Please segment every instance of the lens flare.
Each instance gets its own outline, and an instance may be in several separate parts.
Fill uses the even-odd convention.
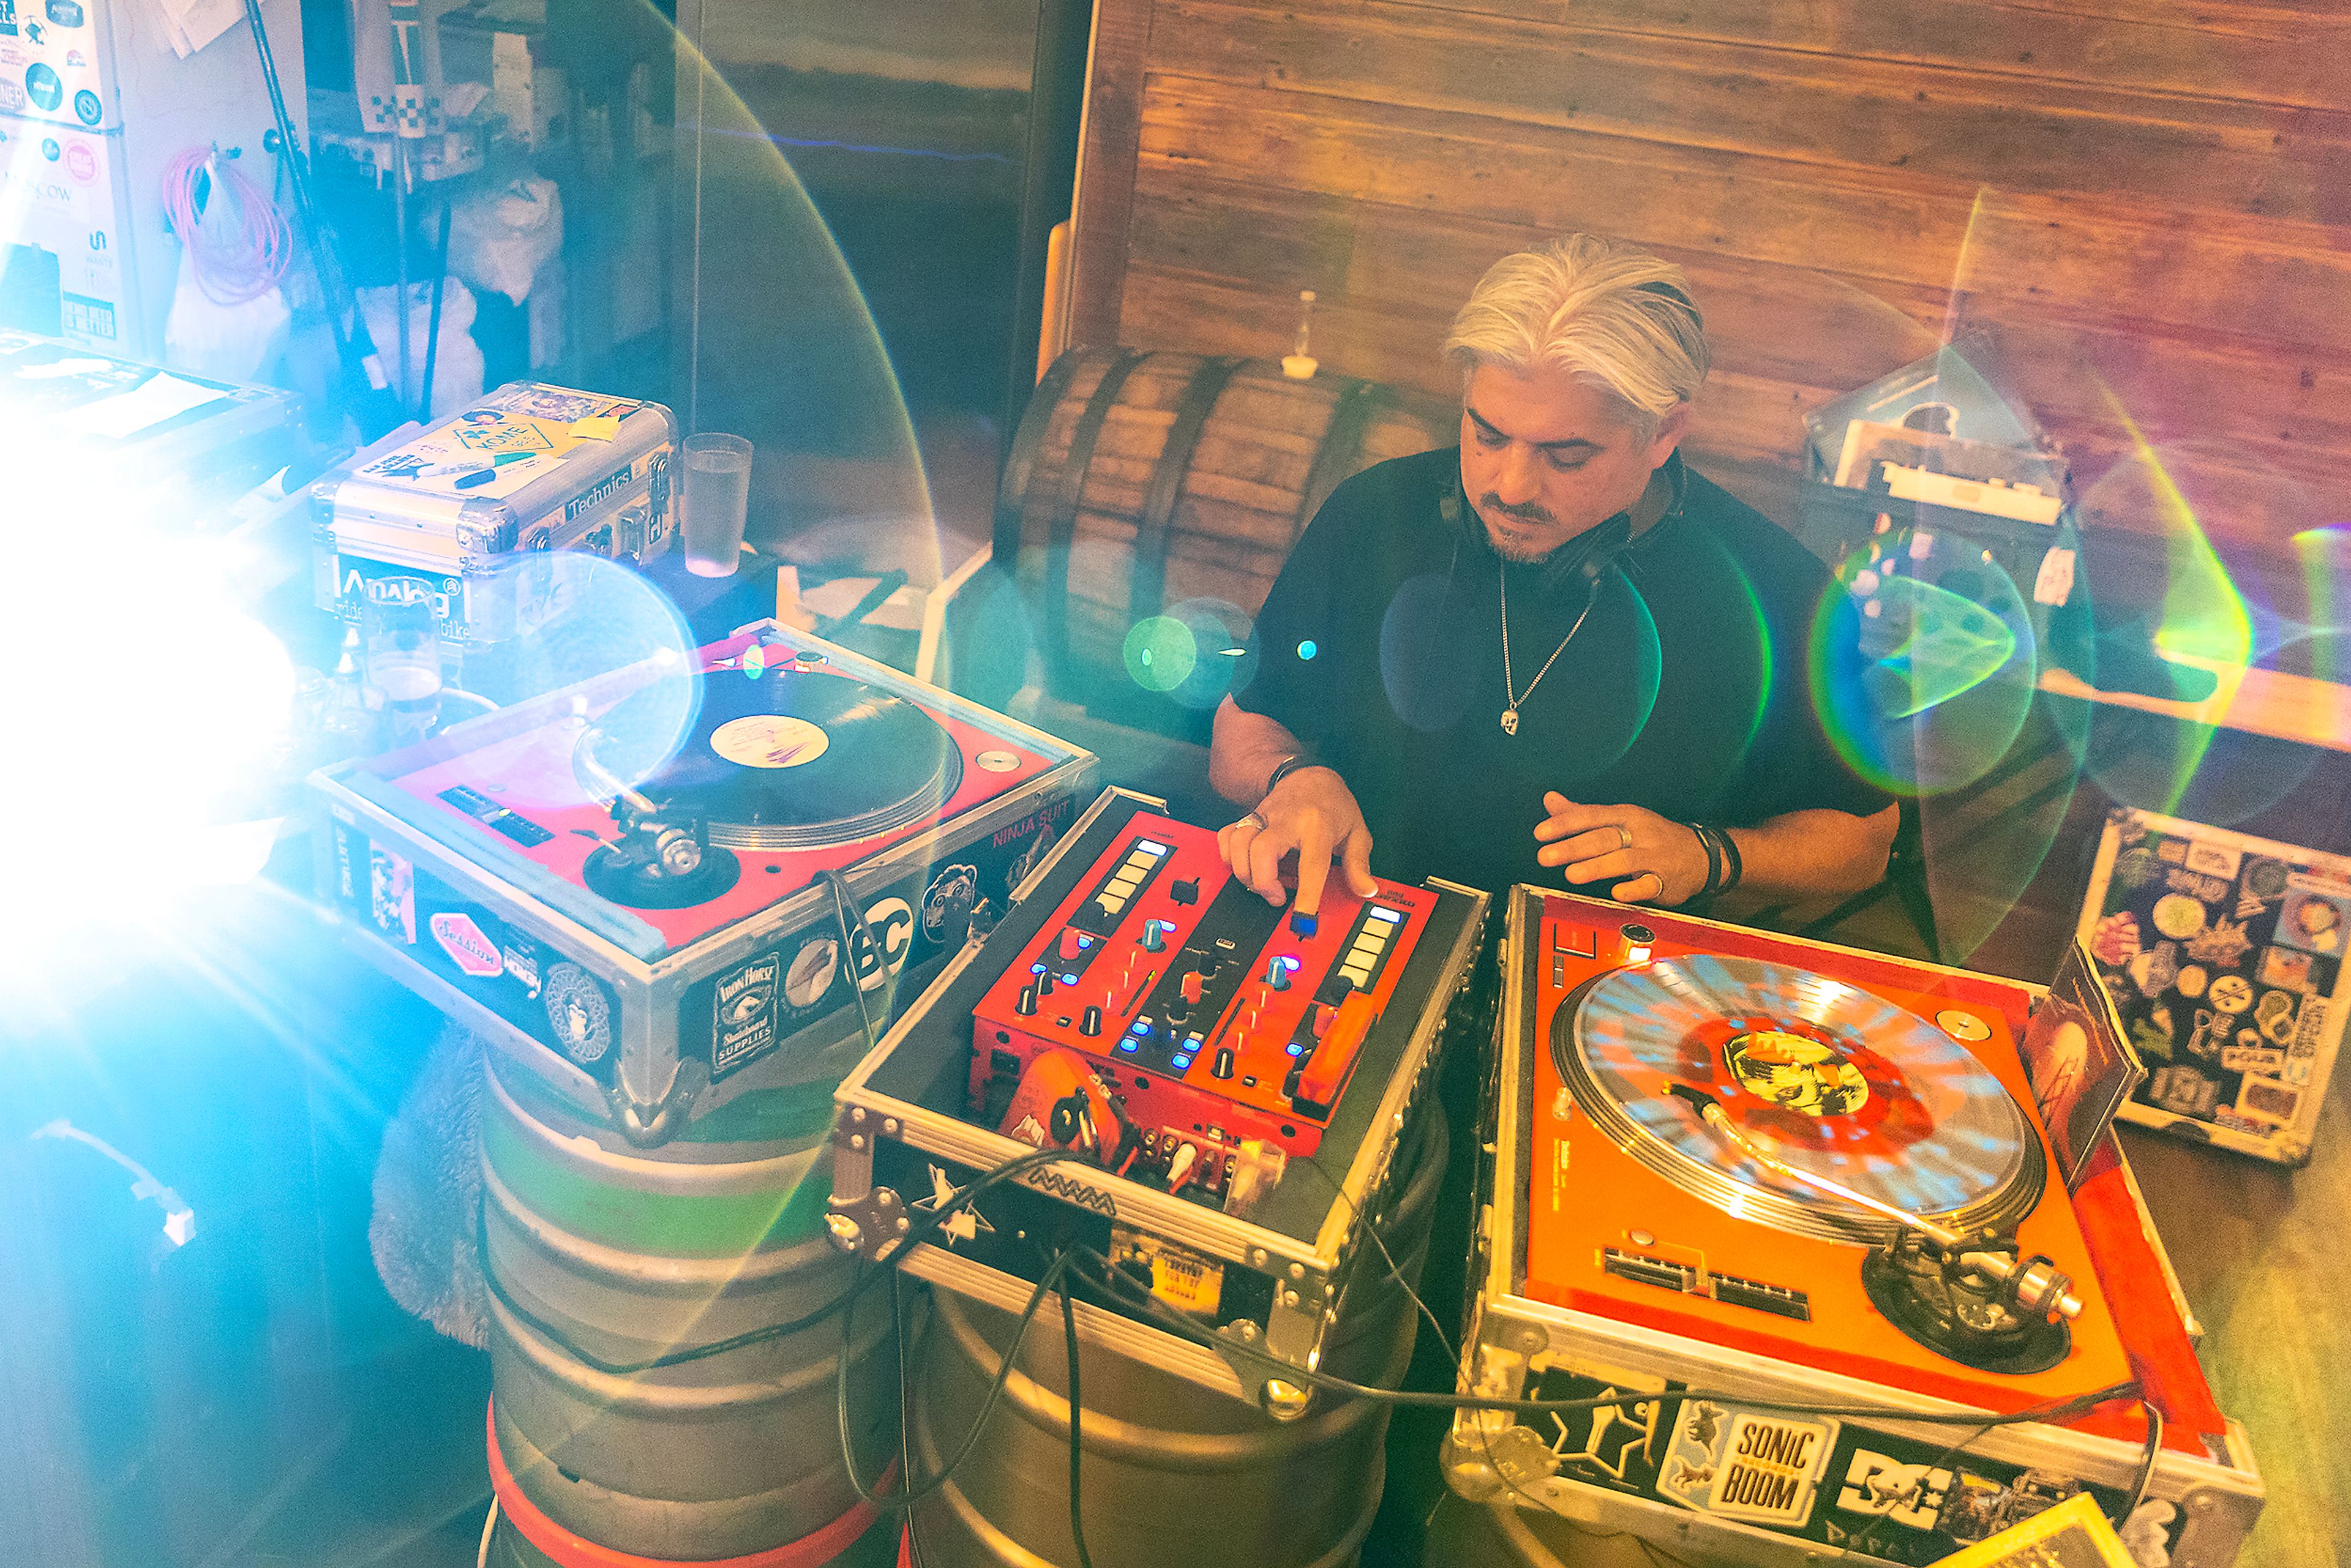
[[[1832,743],[1856,772],[1892,793],[1925,796],[1958,789],[1984,777],[2009,753],[2031,708],[2037,663],[2030,614],[2014,582],[1988,552],[1949,535],[1896,532],[1847,557],[1836,574],[1845,592],[1825,600],[1814,620],[1810,673],[1815,703]],[[1858,661],[1845,649],[1848,637],[1858,646]]]
[[[296,674],[283,644],[238,602],[215,541],[124,531],[110,532],[103,570],[93,570],[85,537],[26,531],[0,586],[0,663],[12,675],[0,691],[0,731],[13,761],[6,774],[12,834],[6,898],[0,900],[0,980],[35,976],[84,950],[98,951],[100,932],[183,918],[197,889],[249,881],[266,861],[286,807],[274,791],[294,698]],[[140,607],[135,625],[123,621],[122,606]]]
[[[1198,645],[1191,627],[1171,615],[1148,617],[1130,629],[1123,645],[1123,661],[1131,681],[1145,691],[1165,695],[1175,691],[1189,678],[1199,663]]]
[[[699,710],[704,685],[690,631],[671,603],[643,577],[617,562],[580,552],[555,550],[507,557],[469,591],[512,605],[516,634],[469,657],[465,677],[472,690],[504,705],[503,710],[467,721],[469,756],[482,770],[480,783],[507,796],[540,805],[577,804],[613,795],[613,784],[639,785],[675,755]],[[583,778],[579,764],[580,740],[593,728],[595,776]]]
[[[690,226],[697,261],[687,262],[692,306],[682,333],[685,374],[676,410],[688,431],[730,431],[751,438],[758,451],[752,504],[756,535],[790,534],[799,559],[847,559],[869,569],[902,568],[919,584],[939,581],[942,566],[933,501],[902,386],[863,290],[833,232],[794,165],[794,158],[825,160],[833,150],[799,144],[765,126],[689,33],[676,30],[647,5],[638,21],[674,38],[681,67],[676,101],[677,133],[692,158]]]
[[[1122,653],[1130,679],[1144,691],[1167,696],[1185,707],[1204,711],[1216,707],[1228,694],[1247,689],[1257,670],[1258,651],[1250,618],[1235,605],[1218,600],[1201,598],[1180,601],[1160,615],[1147,618],[1130,629]]]
[[[2095,636],[2089,651],[2094,668],[2076,670],[2099,688],[2209,703],[2207,715],[2223,713],[2254,653],[2253,615],[2201,528],[2197,511],[2158,451],[2109,392],[2108,404],[2134,444],[2134,451],[2089,488],[2082,499],[2083,515],[2119,530],[2110,553],[2116,564],[2093,581]],[[2207,758],[2222,732],[2217,724],[2168,716],[2158,720],[2115,704],[2092,704],[2085,732],[2084,768],[2117,803],[2222,824],[2241,821],[2282,799],[2300,775],[2288,751],[2246,768],[2247,757],[2205,776]],[[2236,754],[2243,743],[2231,738],[2224,749]]]
[[[2301,569],[2304,619],[2290,636],[2281,639],[2279,649],[2299,671],[2318,679],[2340,685],[2351,676],[2351,524],[2335,524],[2299,531],[2290,541]]]

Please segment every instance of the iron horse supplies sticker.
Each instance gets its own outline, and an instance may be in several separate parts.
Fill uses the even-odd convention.
[[[782,963],[779,954],[768,954],[740,965],[719,978],[714,993],[713,1070],[722,1073],[776,1043],[777,1000],[780,988]]]
[[[1841,1428],[1837,1421],[1769,1415],[1698,1399],[1685,1404],[1674,1427],[1656,1490],[1667,1500],[1724,1517],[1758,1523],[1801,1527],[1807,1520]]]

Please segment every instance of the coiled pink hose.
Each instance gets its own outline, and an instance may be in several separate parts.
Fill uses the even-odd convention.
[[[199,285],[207,298],[221,306],[235,306],[256,299],[279,283],[290,262],[291,243],[287,223],[267,193],[227,160],[216,159],[210,149],[192,148],[173,158],[163,174],[162,194],[170,224],[186,249]],[[197,208],[196,181],[209,164],[213,202],[232,196],[240,219],[235,237],[219,245],[209,242]]]

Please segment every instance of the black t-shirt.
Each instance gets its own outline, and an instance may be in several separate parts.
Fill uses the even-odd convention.
[[[1673,819],[1745,826],[1806,807],[1873,814],[1891,801],[1843,762],[1820,721],[1822,683],[1858,680],[1852,605],[1823,567],[1779,526],[1674,460],[1677,503],[1593,579],[1580,568],[1606,523],[1540,564],[1504,563],[1459,492],[1458,448],[1381,463],[1336,488],[1300,538],[1257,619],[1258,668],[1237,705],[1279,721],[1343,776],[1374,835],[1374,870],[1402,881],[1437,874],[1499,893],[1514,882],[1565,885],[1534,859],[1545,789],[1583,804],[1633,803]],[[1505,583],[1520,727],[1506,734],[1501,621]]]

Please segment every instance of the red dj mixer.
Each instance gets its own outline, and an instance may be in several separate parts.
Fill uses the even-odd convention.
[[[1314,917],[1273,905],[1230,875],[1211,831],[1140,813],[1083,873],[976,1009],[970,1102],[985,1121],[1024,1141],[1068,1143],[1044,1113],[1106,1069],[1119,1087],[1118,1132],[1101,1132],[1103,1161],[1139,1179],[1161,1174],[1220,1195],[1238,1158],[1312,1155],[1349,1082],[1368,1031],[1386,1007],[1437,903],[1435,892],[1383,883],[1370,899],[1357,899],[1334,877]]]

